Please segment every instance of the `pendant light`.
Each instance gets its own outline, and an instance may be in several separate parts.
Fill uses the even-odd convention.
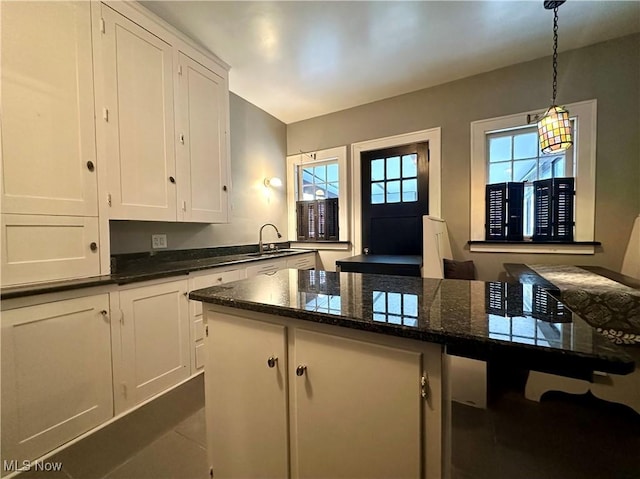
[[[558,7],[563,4],[566,0],[548,1],[544,1],[544,8],[549,10],[553,9],[554,13],[553,42],[554,40],[553,53],[553,89],[552,104],[542,117],[537,124],[541,150],[544,153],[551,153],[563,151],[569,148],[573,144],[571,122],[568,111],[561,107],[556,105],[557,81],[557,55],[558,31]]]

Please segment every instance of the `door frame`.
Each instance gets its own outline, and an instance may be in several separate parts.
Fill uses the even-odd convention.
[[[428,142],[429,180],[429,216],[441,217],[441,127],[381,138],[351,144],[351,195],[352,215],[351,230],[353,234],[354,254],[361,254],[362,248],[362,234],[361,225],[362,221],[361,200],[361,153],[366,151],[389,148],[413,143]]]

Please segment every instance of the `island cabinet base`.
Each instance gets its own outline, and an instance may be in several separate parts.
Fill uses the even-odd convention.
[[[448,476],[444,451],[449,402],[442,386],[446,374],[441,345],[208,304],[205,304],[206,344],[205,390],[208,446],[208,455],[215,479],[276,477],[281,478],[440,478]]]

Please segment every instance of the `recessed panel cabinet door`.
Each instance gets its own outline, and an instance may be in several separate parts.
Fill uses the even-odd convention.
[[[208,356],[205,371],[205,388],[207,423],[207,439],[210,463],[217,478],[288,478],[287,398],[286,377],[287,365],[285,327],[224,314],[207,312],[208,335],[206,339]]]
[[[178,169],[181,177],[188,177],[178,184],[179,217],[185,221],[215,223],[228,222],[228,154],[226,133],[228,118],[228,100],[227,71],[217,66],[217,73],[179,52],[179,66],[178,123],[179,143],[177,147]]]
[[[163,391],[189,377],[190,371],[188,301],[186,297],[188,281],[184,280],[139,287],[120,291],[120,307],[122,311],[121,332],[122,369],[121,376],[124,381],[124,408],[130,407]]]
[[[290,376],[292,435],[292,478],[421,478],[423,464],[422,457],[422,399],[420,389],[422,354],[295,328],[293,340],[295,355],[292,359]],[[300,377],[294,372],[298,366],[307,367]]]
[[[113,413],[111,350],[108,295],[104,294],[2,311],[2,459],[23,461],[35,459],[112,417]]]
[[[90,2],[3,2],[1,12],[1,56],[2,140],[2,213],[76,216],[97,216],[96,175],[96,150],[95,137]],[[87,166],[87,162],[93,162],[93,171]]]
[[[122,311],[121,333],[122,347],[123,378],[125,382],[125,401],[128,406],[132,406],[176,384],[190,375],[188,306],[186,296],[187,284],[185,280],[139,287],[120,292],[120,307]]]
[[[102,17],[104,21],[104,31],[100,38],[103,56],[105,109],[100,120],[104,122],[106,130],[105,150],[109,163],[108,187],[111,198],[110,218],[116,219],[161,220],[176,220],[176,183],[187,179],[176,178],[175,169],[172,47],[161,39],[102,4]]]

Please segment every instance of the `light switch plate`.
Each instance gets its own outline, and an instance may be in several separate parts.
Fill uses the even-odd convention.
[[[167,248],[167,235],[165,234],[155,234],[153,235],[152,236],[152,248],[155,249]]]

